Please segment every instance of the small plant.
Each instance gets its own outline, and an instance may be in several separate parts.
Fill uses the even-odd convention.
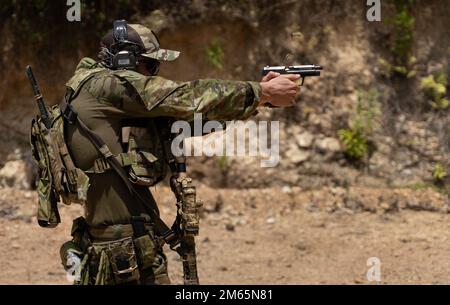
[[[434,180],[438,182],[440,182],[444,180],[448,175],[448,173],[443,164],[439,163],[436,163],[434,166],[433,173],[432,175]]]
[[[425,183],[421,182],[423,183],[417,183],[409,185],[401,186],[403,188],[407,188],[416,191],[418,190],[431,189],[439,193],[448,196],[450,199],[450,190],[446,189],[444,188],[446,187],[439,186],[435,184],[431,183]]]
[[[364,134],[363,135],[360,129],[355,129],[352,128],[348,129],[342,129],[338,131],[338,135],[340,140],[343,144],[345,148],[345,154],[353,158],[360,159],[364,158],[367,154],[368,150],[368,141]]]
[[[396,10],[395,17],[394,15],[393,23],[395,27],[395,36],[394,43],[392,47],[392,51],[394,55],[396,60],[396,64],[406,64],[411,56],[411,52],[414,40],[413,32],[415,25],[415,19],[410,12],[412,8],[414,1],[412,0],[393,0]]]
[[[346,155],[356,159],[362,159],[368,156],[369,148],[369,139],[376,127],[377,122],[377,118],[379,115],[379,103],[378,101],[379,93],[375,88],[368,91],[358,91],[358,102],[357,102],[355,114],[350,123],[348,128],[340,129],[338,132],[338,137],[344,146]]]
[[[391,0],[390,2],[394,4],[395,8],[395,14],[393,18],[388,19],[387,23],[392,25],[392,41],[390,44],[390,50],[393,56],[393,64],[383,59],[380,60],[380,65],[387,70],[389,76],[396,74],[404,77],[411,78],[415,76],[414,66],[417,60],[412,54],[412,50],[414,41],[414,29],[416,21],[414,17],[411,14],[412,7],[414,2],[413,0]]]
[[[206,60],[214,67],[220,70],[224,69],[223,68],[224,52],[221,43],[217,40],[215,40],[207,46],[205,50],[206,56]]]
[[[229,162],[228,157],[224,155],[225,156],[221,156],[218,160],[220,170],[224,173],[226,173],[229,167]]]
[[[407,78],[412,78],[416,76],[417,72],[414,68],[414,66],[417,62],[417,59],[415,57],[411,56],[408,61],[406,65],[398,65],[392,64],[387,61],[384,59],[379,59],[378,62],[382,68],[386,71],[387,76],[390,77],[394,74],[401,75]]]
[[[432,107],[436,109],[447,109],[450,105],[450,101],[445,97],[447,92],[446,86],[448,85],[447,77],[445,73],[442,71],[435,75],[430,75],[421,79],[421,88],[424,94],[431,102]]]

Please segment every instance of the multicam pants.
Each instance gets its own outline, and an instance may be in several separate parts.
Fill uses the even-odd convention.
[[[162,246],[155,241],[152,234],[150,233],[138,238],[128,237],[105,241],[93,241],[85,253],[80,267],[81,275],[78,284],[85,285],[151,285],[170,284],[167,268],[167,259],[162,250]]]

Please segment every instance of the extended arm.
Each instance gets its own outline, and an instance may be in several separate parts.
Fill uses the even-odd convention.
[[[243,120],[249,117],[259,105],[271,104],[278,107],[292,106],[299,88],[295,82],[300,75],[279,75],[275,73],[271,73],[264,77],[261,82],[218,80],[212,79],[198,80],[186,82],[177,82],[155,76],[151,77],[145,77],[135,72],[131,77],[128,71],[126,79],[122,84],[126,86],[131,85],[134,89],[129,91],[130,100],[136,100],[131,97],[133,91],[139,95],[141,101],[141,105],[134,104],[133,109],[146,117],[171,117],[189,121],[193,119],[194,113],[201,113],[206,120]],[[121,76],[120,72],[115,75]]]

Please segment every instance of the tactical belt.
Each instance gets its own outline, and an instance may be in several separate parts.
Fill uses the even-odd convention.
[[[134,234],[134,229],[132,224],[119,224],[117,225],[103,226],[99,227],[95,227],[89,226],[88,231],[91,237],[93,242],[111,241],[133,236]],[[148,230],[152,230],[152,226],[149,224],[145,224],[145,228]]]
[[[142,197],[128,178],[128,174],[122,166],[122,165],[112,153],[108,147],[102,139],[88,127],[84,123],[78,116],[67,101],[66,97],[60,105],[61,112],[69,124],[77,124],[80,129],[87,137],[101,155],[102,157],[117,174],[122,180],[127,187],[130,193],[144,208],[150,217],[154,224],[155,233],[159,236],[173,249],[180,243],[180,239],[178,235],[164,223],[154,209],[148,206],[147,200]],[[155,206],[157,205],[150,191],[150,200]],[[128,205],[126,205],[129,210],[131,215],[134,216]]]

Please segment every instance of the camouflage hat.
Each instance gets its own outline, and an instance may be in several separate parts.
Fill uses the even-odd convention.
[[[139,55],[162,61],[172,61],[179,57],[180,52],[172,50],[165,49],[161,49],[158,39],[154,32],[148,28],[142,25],[138,24],[127,24],[127,29],[128,35],[127,40],[135,43],[139,45],[145,51]],[[114,42],[113,33],[111,29],[102,39],[102,43],[109,48]]]
[[[165,49],[161,49],[157,38],[153,31],[142,25],[138,24],[130,24],[129,26],[137,32],[143,44],[146,51],[145,53],[141,54],[141,56],[163,61],[172,61],[179,57],[180,52],[172,50]]]

